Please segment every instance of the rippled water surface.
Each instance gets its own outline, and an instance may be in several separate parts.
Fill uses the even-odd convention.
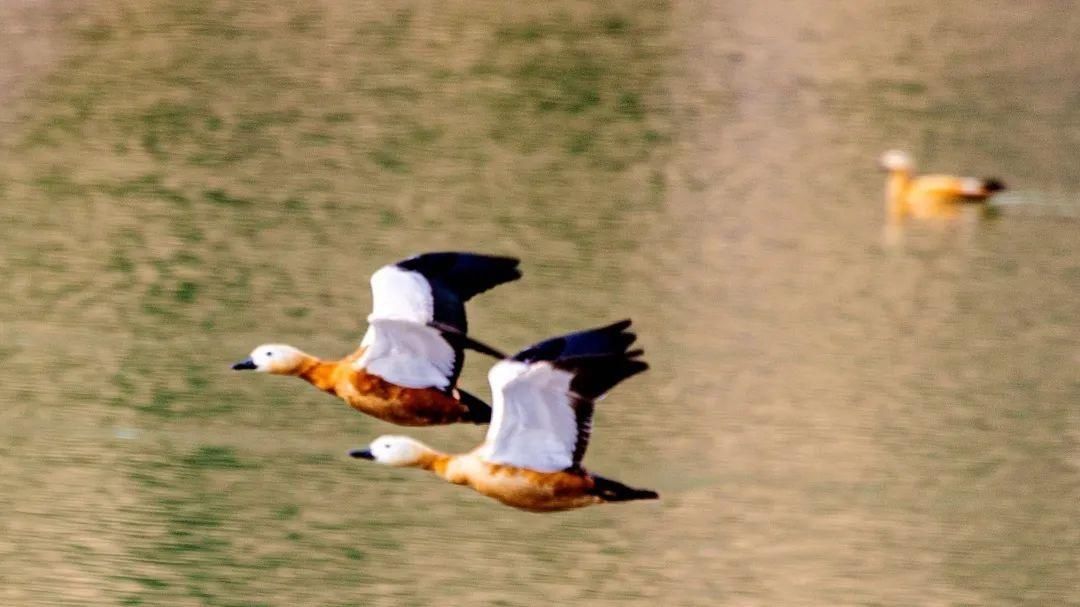
[[[1080,605],[1080,330],[1080,95],[1080,14],[1065,2],[718,2],[504,3],[165,1],[27,5],[0,0],[0,257],[0,603],[7,605],[526,605],[570,602],[617,605]],[[414,252],[450,248],[519,255],[526,277],[473,300],[469,323],[477,336],[509,350],[559,332],[632,316],[652,370],[618,388],[599,405],[587,466],[610,477],[659,490],[663,499],[548,515],[521,513],[419,472],[378,467],[346,458],[345,450],[397,429],[357,413],[295,379],[234,374],[227,367],[258,343],[281,340],[328,357],[348,353],[360,341],[370,303],[366,278],[380,265]],[[924,169],[1001,176],[1009,186],[997,219],[910,227],[899,246],[883,247],[879,152],[907,148]],[[482,439],[482,428],[411,428],[406,432],[447,451],[466,450]],[[462,386],[486,396],[485,359],[468,360]]]

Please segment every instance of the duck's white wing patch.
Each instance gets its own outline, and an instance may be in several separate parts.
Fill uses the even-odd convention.
[[[381,268],[372,275],[371,282],[373,300],[372,311],[368,318],[369,322],[376,319],[406,320],[426,325],[434,319],[434,300],[432,288],[425,277],[417,272],[403,269],[392,264]]]
[[[355,367],[380,377],[391,383],[408,388],[428,388],[447,389],[455,366],[455,350],[436,329],[409,320],[383,319],[369,319],[369,328],[362,341],[365,351],[355,363]]]
[[[571,467],[577,436],[577,427],[570,386],[572,374],[554,367],[548,362],[524,362],[505,360],[496,364],[488,374],[493,396],[493,414],[481,456],[487,461],[521,467],[544,472],[559,471]]]

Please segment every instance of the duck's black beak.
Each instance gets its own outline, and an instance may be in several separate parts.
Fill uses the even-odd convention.
[[[250,357],[243,360],[232,365],[232,369],[237,371],[244,370],[252,370],[256,369],[256,365]]]
[[[364,449],[356,449],[349,451],[349,455],[354,458],[370,460],[375,460],[374,456],[369,447]]]

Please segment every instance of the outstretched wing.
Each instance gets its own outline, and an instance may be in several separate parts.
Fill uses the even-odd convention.
[[[556,360],[572,357],[612,355],[625,353],[636,339],[636,335],[628,331],[632,321],[627,319],[602,327],[584,330],[548,339],[530,346],[514,355],[513,359],[521,361]]]
[[[482,455],[486,460],[546,472],[578,468],[588,443],[595,400],[621,381],[646,369],[648,365],[637,358],[642,351],[626,351],[635,338],[627,331],[629,320],[605,327],[574,333],[541,342],[494,366],[489,374],[493,397],[493,414]]]
[[[456,377],[456,370],[460,368],[458,354],[437,329],[407,320],[383,318],[369,320],[369,327],[361,344],[365,351],[355,363],[356,367],[378,376],[393,384],[409,388],[433,388],[444,390],[451,388]]]
[[[432,321],[434,316],[434,295],[431,285],[422,274],[403,269],[395,265],[389,265],[381,268],[373,274],[370,281],[373,295],[372,311],[368,317],[368,322],[383,319],[413,322],[419,324],[426,324]]]
[[[518,279],[522,275],[517,268],[520,261],[514,258],[455,252],[440,252],[418,255],[379,269],[372,275],[373,309],[370,318],[391,318],[423,323],[438,322],[463,332],[467,331],[464,303],[476,295],[500,284]]]
[[[573,456],[577,440],[577,424],[570,387],[573,377],[571,373],[556,368],[547,362],[529,363],[508,360],[497,363],[488,374],[493,394],[493,413],[487,436],[484,460],[546,472],[563,470],[573,466]]]
[[[422,325],[436,324],[464,333],[468,330],[464,303],[477,294],[503,283],[515,280],[522,275],[517,268],[519,261],[513,258],[454,252],[440,252],[418,255],[379,269],[371,277],[373,300],[372,311],[368,318],[369,323],[379,320],[408,321]],[[456,342],[452,347],[454,351],[454,365],[449,376],[449,387],[455,385],[465,356],[462,349]],[[362,343],[369,344],[375,338],[370,328]]]

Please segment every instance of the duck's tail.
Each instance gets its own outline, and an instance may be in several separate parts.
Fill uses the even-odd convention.
[[[619,482],[592,474],[594,485],[590,492],[606,502],[617,502],[650,499],[658,499],[659,495],[656,491],[632,488]]]
[[[487,424],[491,422],[492,410],[490,405],[474,395],[463,390],[457,388],[457,394],[459,401],[467,407],[469,414],[469,421],[478,424]]]
[[[965,178],[961,180],[960,193],[963,199],[969,202],[982,202],[995,193],[1006,189],[1004,182],[997,178]]]
[[[504,283],[514,281],[521,277],[521,273],[517,266],[521,263],[515,258],[459,252],[436,252],[419,255],[405,260],[396,264],[401,268],[421,273],[429,282],[441,285],[453,292],[461,302],[467,301],[474,296]]]

